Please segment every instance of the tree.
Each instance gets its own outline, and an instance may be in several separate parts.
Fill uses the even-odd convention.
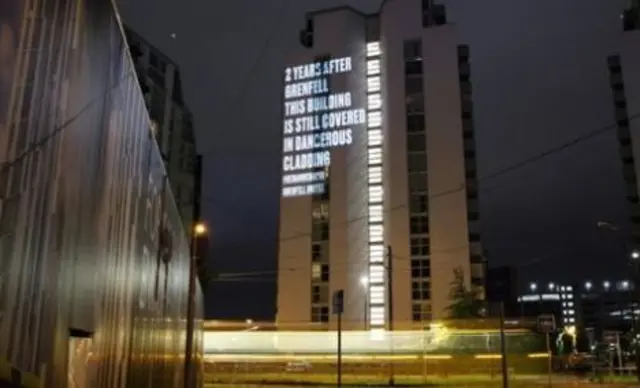
[[[485,312],[485,301],[481,299],[476,289],[468,288],[465,284],[463,268],[458,267],[454,269],[454,278],[451,284],[449,295],[451,303],[448,307],[450,318],[455,319],[479,318],[484,316]]]

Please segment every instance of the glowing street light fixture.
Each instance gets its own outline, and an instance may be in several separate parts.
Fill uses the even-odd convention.
[[[608,290],[610,286],[610,282],[609,281],[605,281],[604,280],[603,285],[606,291],[607,290]]]
[[[549,290],[554,290],[555,286],[556,285],[552,282],[551,281],[548,285]]]
[[[535,283],[530,283],[529,287],[532,292],[536,291],[537,287],[537,284]]]
[[[586,290],[590,290],[592,287],[592,283],[590,281],[586,281],[588,282],[585,282],[585,288]]]
[[[636,251],[633,251],[631,254],[631,258],[635,260],[640,259],[640,252]]]
[[[193,232],[194,236],[202,236],[207,234],[208,233],[208,229],[205,223],[201,222],[199,222],[195,224],[193,228]]]

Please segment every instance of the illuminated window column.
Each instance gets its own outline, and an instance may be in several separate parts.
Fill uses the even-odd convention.
[[[368,153],[368,217],[369,239],[369,270],[368,293],[367,297],[369,302],[369,325],[372,330],[383,329],[385,325],[386,301],[386,280],[384,233],[383,194],[383,185],[382,120],[381,71],[380,42],[372,42],[367,44],[366,50],[367,64],[367,113]]]

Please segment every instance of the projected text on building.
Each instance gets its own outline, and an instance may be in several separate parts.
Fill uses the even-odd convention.
[[[330,87],[330,80],[332,76],[349,73],[353,70],[352,57],[343,57],[285,68],[283,139],[283,182],[282,196],[287,197],[301,196],[324,193],[327,176],[327,168],[330,164],[330,148],[350,145],[353,141],[353,129],[366,123],[366,111],[364,107],[355,107],[351,91],[337,91]]]

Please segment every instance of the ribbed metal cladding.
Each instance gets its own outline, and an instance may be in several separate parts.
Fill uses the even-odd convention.
[[[82,387],[176,387],[181,384],[184,358],[189,243],[171,192],[167,187],[165,167],[150,129],[150,122],[117,16],[110,0],[1,0],[0,11],[0,359],[11,363],[19,370],[37,375],[47,387],[65,387],[72,377]],[[201,330],[202,296],[198,290],[196,330]],[[196,360],[201,360],[201,331],[196,335]]]

